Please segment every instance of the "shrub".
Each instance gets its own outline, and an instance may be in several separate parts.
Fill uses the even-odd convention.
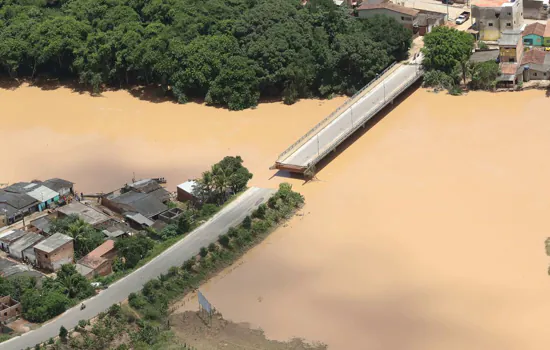
[[[214,204],[213,204],[208,203],[203,205],[200,211],[200,216],[203,218],[208,218],[217,212],[219,208]]]
[[[209,244],[208,249],[208,251],[213,252],[213,253],[217,251],[218,250],[218,246],[214,243],[210,243],[212,244]]]
[[[49,346],[50,345],[54,344],[54,339],[50,337],[48,341]]]
[[[242,226],[246,229],[250,229],[252,222],[251,218],[249,217],[251,216],[246,216],[243,221],[242,224]]]
[[[201,247],[200,250],[199,255],[200,253],[200,256],[204,258],[208,253],[208,249],[204,247]]]
[[[222,246],[226,248],[229,247],[230,239],[230,237],[226,234],[224,234],[219,236],[218,241]]]
[[[481,41],[479,41],[478,44],[478,48],[481,50],[487,50],[489,48],[487,44],[485,42]]]
[[[67,329],[63,326],[61,326],[59,332],[59,337],[64,340],[67,338],[68,333]]]
[[[447,90],[451,89],[455,85],[453,79],[453,78],[441,71],[432,70],[425,73],[424,76],[423,85],[426,87],[431,87],[436,91]]]
[[[87,324],[87,321],[82,319],[83,320],[79,320],[78,325],[79,326],[82,328],[85,328]]]
[[[260,204],[256,210],[254,212],[254,217],[257,218],[261,219],[265,218],[265,215],[267,210],[267,206],[264,204]]]

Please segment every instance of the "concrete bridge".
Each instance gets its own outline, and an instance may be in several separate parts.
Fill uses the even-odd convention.
[[[314,174],[316,164],[358,129],[363,126],[374,116],[420,78],[424,73],[421,66],[422,55],[413,59],[390,66],[375,79],[349,99],[335,111],[315,126],[280,155],[273,168],[304,174],[309,177]]]

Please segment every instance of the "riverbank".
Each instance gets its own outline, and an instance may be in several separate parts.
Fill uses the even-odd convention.
[[[266,204],[261,204],[251,215],[244,218],[242,224],[233,227],[225,234],[219,236],[218,243],[212,243],[201,248],[199,254],[189,259],[181,266],[172,266],[167,273],[145,283],[140,293],[131,293],[128,297],[129,306],[138,312],[140,321],[134,325],[136,318],[128,318],[128,326],[140,335],[147,329],[155,334],[154,339],[160,339],[160,325],[166,326],[167,319],[170,315],[168,304],[177,297],[197,288],[202,283],[222,269],[235,261],[249,249],[260,242],[279,224],[289,219],[304,202],[303,196],[292,190],[290,184],[281,184],[279,190],[270,197]],[[99,349],[111,346],[110,342],[121,335],[116,333],[101,337],[95,332],[95,341],[90,343],[84,334],[84,339],[78,337],[71,339],[70,348],[91,349]],[[118,305],[114,305],[105,313],[100,313],[99,320],[109,316],[117,316],[121,310]],[[74,331],[85,330],[86,321],[81,321]],[[158,345],[156,340],[147,342],[149,346]],[[185,344],[195,346],[192,338]],[[165,330],[169,330],[169,324]]]

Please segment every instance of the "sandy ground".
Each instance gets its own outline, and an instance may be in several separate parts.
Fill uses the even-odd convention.
[[[214,350],[218,349],[237,350],[245,349],[272,350],[321,350],[326,349],[326,346],[319,344],[308,344],[299,339],[294,339],[287,342],[281,342],[266,339],[262,331],[250,329],[248,324],[237,324],[224,320],[221,315],[217,314],[213,316],[211,320],[203,316],[196,312],[187,311],[182,313],[175,314],[170,317],[171,328],[181,341],[198,349],[203,350]]]

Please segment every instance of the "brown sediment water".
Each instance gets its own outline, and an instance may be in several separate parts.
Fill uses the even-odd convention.
[[[198,176],[212,164],[227,155],[241,155],[255,175],[255,184],[267,184],[273,173],[269,168],[286,146],[297,140],[304,130],[314,125],[343,102],[344,98],[340,97],[329,100],[304,100],[290,107],[280,103],[264,103],[257,108],[238,112],[192,103],[181,105],[170,102],[153,103],[136,98],[126,91],[106,92],[99,98],[62,88],[49,90],[24,85],[14,90],[0,89],[0,138],[3,144],[0,153],[4,165],[0,173],[0,183],[59,177],[67,178],[75,182],[77,191],[90,192],[110,191],[131,180],[135,172],[135,178],[164,177],[168,180],[168,187],[174,190],[177,184]]]
[[[550,259],[545,255],[544,240],[550,233],[550,161],[550,125],[549,100],[541,90],[516,93],[472,93],[458,98],[418,89],[319,171],[318,180],[305,184],[301,180],[276,177],[267,168],[280,152],[344,100],[304,101],[290,107],[277,103],[265,104],[254,110],[233,112],[192,104],[152,103],[139,100],[124,92],[111,92],[98,99],[61,89],[48,91],[25,87],[12,91],[0,90],[1,121],[0,136],[4,143],[2,168],[0,182],[55,176],[70,178],[87,192],[116,187],[122,181],[129,181],[134,170],[137,177],[166,176],[172,186],[181,178],[192,177],[226,154],[241,154],[255,175],[252,185],[273,186],[285,179],[306,196],[306,207],[284,227],[278,229],[231,268],[202,287],[204,293],[225,318],[263,328],[268,338],[283,340],[296,336],[329,344],[329,349],[454,350],[500,350],[547,349],[550,342],[550,278],[546,273]]]

